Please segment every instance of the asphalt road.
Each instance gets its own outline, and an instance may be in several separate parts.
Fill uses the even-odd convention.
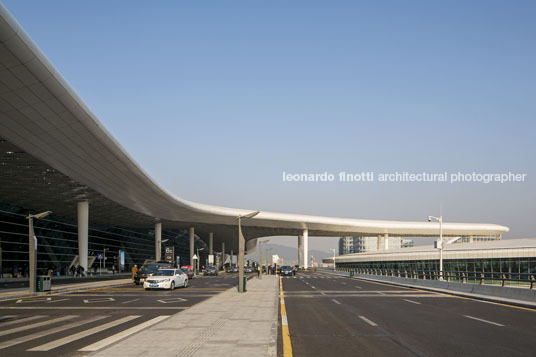
[[[415,289],[405,288],[323,273],[299,273],[294,277],[283,277],[283,288],[289,329],[294,356],[496,356],[536,356],[536,310],[526,309],[456,297]]]
[[[189,287],[175,289],[174,291],[156,290],[145,291],[142,287],[134,284],[60,294],[54,294],[44,297],[23,299],[0,302],[0,356],[80,356],[90,354],[90,350],[101,349],[103,345],[93,345],[98,342],[102,344],[113,343],[164,319],[169,316],[188,308],[237,284],[237,274],[224,274],[214,277],[199,277],[189,281]]]

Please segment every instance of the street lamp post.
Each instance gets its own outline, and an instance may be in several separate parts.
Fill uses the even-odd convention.
[[[443,244],[444,246],[442,231],[442,221],[443,223],[442,214],[438,217],[432,216],[428,216],[428,220],[430,223],[433,219],[434,220],[439,222],[440,230],[440,237],[438,242],[437,240],[437,248],[438,248],[440,252],[440,256],[439,269],[440,270],[439,275],[439,280],[442,281],[443,279]]]
[[[336,252],[335,248],[331,248],[329,249],[333,251],[333,263],[334,265],[333,270],[335,273],[336,269],[335,253],[335,250]]]
[[[197,263],[196,275],[200,274],[199,273],[200,262],[200,258],[199,251],[200,251],[204,250],[204,246],[203,248],[197,248],[197,258],[198,258],[196,263]]]
[[[238,290],[240,293],[244,292],[244,280],[243,282],[244,274],[244,259],[245,243],[245,239],[242,233],[241,224],[241,220],[242,218],[246,219],[250,219],[254,217],[260,213],[259,211],[255,211],[245,215],[240,215],[237,217],[238,225],[238,245],[239,249],[238,258],[238,269],[239,273],[238,280],[239,278],[238,286]]]
[[[37,262],[37,239],[34,232],[33,225],[33,218],[41,219],[47,216],[53,212],[50,211],[46,211],[41,213],[33,215],[29,214],[27,218],[29,221],[29,293],[36,293],[36,284]]]
[[[260,271],[259,278],[262,279],[263,271],[262,272],[263,264],[262,246],[263,243],[267,243],[270,241],[268,240],[264,241],[259,241],[259,267]]]

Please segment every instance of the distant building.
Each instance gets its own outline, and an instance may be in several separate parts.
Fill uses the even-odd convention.
[[[405,247],[413,247],[413,240],[407,239],[403,239],[400,237],[387,237],[387,242],[383,236],[378,237],[374,236],[372,237],[341,237],[339,240],[339,255],[367,252],[389,249],[395,249]]]

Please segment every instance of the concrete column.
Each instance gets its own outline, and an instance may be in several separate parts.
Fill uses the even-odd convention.
[[[473,243],[473,237],[471,234],[468,238],[468,242],[471,243]]]
[[[304,230],[303,233],[303,255],[304,263],[303,265],[304,269],[308,269],[309,258],[308,253],[308,230]]]
[[[233,265],[234,253],[232,249],[230,252],[230,264],[231,266]]]
[[[244,292],[244,286],[243,282],[244,274],[244,259],[245,243],[245,239],[242,233],[241,226],[240,217],[238,217],[238,244],[239,248],[237,260],[238,270],[239,275],[238,278],[239,279],[238,284],[239,288],[238,291],[242,293]]]
[[[387,250],[389,249],[389,246],[388,235],[386,232],[384,235],[384,249]]]
[[[301,235],[299,236],[298,237],[298,264],[299,268],[303,268],[303,236]]]
[[[381,250],[381,235],[378,235],[377,240],[377,249],[378,251]]]
[[[194,252],[195,234],[194,227],[190,227],[189,230],[189,236],[190,264],[195,271],[195,269],[193,257],[195,253]]]
[[[84,272],[88,272],[88,232],[89,224],[88,226],[89,216],[89,208],[88,201],[82,201],[78,203],[77,208],[78,222],[78,245],[79,261],[79,265],[84,268]]]
[[[211,233],[213,232],[209,233],[209,255],[213,255],[213,233]]]
[[[29,290],[31,294],[36,293],[36,289],[37,257],[37,251],[36,242],[34,236],[35,234],[33,226],[33,218],[29,216]]]
[[[162,224],[161,222],[157,222],[156,224],[155,222],[155,260],[160,262],[161,258],[161,251],[162,231]]]

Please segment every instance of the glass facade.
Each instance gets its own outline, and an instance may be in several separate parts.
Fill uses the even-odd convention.
[[[90,224],[88,235],[88,262],[90,272],[100,264],[96,259],[97,254],[102,253],[106,248],[106,258],[105,267],[112,271],[112,266],[117,266],[119,250],[125,251],[125,267],[127,271],[135,264],[141,265],[147,259],[155,259],[155,246],[154,229],[145,229],[114,227],[101,227]],[[34,219],[34,231],[38,241],[37,258],[37,275],[47,274],[49,270],[64,275],[78,254],[78,229],[76,223],[71,220],[51,215],[43,219]],[[29,238],[27,215],[33,212],[0,203],[0,265],[4,277],[16,274],[23,276],[27,274],[29,256],[28,251]],[[169,240],[161,246],[174,246],[175,255],[181,256],[181,264],[189,264],[189,243],[188,232],[183,230],[166,230],[162,229],[162,240]],[[195,248],[205,248],[206,244],[201,239],[196,239]],[[205,262],[208,252],[208,248],[201,251],[201,265]]]

